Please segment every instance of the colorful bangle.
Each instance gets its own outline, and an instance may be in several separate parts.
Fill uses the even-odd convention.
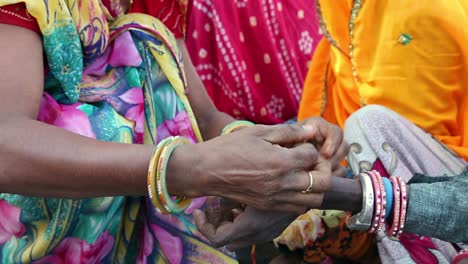
[[[383,195],[382,191],[383,187],[381,187],[379,179],[379,175],[374,172],[376,171],[371,171],[367,173],[370,176],[372,183],[375,195],[374,208],[374,213],[371,226],[368,232],[371,233],[377,233],[379,230],[380,225],[381,227],[381,219],[382,219],[384,215],[383,200]]]
[[[221,135],[225,135],[229,134],[235,130],[241,127],[243,127],[254,126],[255,124],[249,121],[241,120],[237,120],[239,121],[235,121],[225,126],[222,131]]]
[[[391,217],[392,221],[387,226],[387,236],[391,239],[396,239],[397,237],[398,227],[400,219],[400,186],[396,177],[392,176],[391,175],[390,180],[393,185],[394,198],[393,207],[393,217]]]
[[[398,238],[402,235],[404,228],[406,219],[407,205],[407,188],[406,184],[402,178],[400,176],[398,179],[400,186],[401,193],[401,197],[400,201],[401,203],[400,210],[401,210],[400,214],[399,229],[397,234],[397,238]]]
[[[385,216],[385,221],[389,217],[393,207],[393,198],[394,200],[393,193],[393,187],[391,182],[388,178],[384,177],[382,177],[382,179],[384,186],[386,194],[386,208],[387,208]]]
[[[367,174],[361,173],[358,176],[360,181],[362,189],[362,208],[360,212],[348,218],[347,225],[349,229],[363,231],[368,231],[371,226],[373,217],[375,196],[373,189],[372,183],[370,178]]]
[[[159,142],[159,143],[153,152],[150,162],[148,170],[147,184],[148,188],[148,193],[150,200],[152,204],[155,209],[162,213],[168,213],[164,208],[160,202],[157,196],[156,191],[156,175],[157,163],[160,157],[163,148],[171,138],[167,138]]]
[[[166,171],[169,159],[175,148],[181,145],[186,144],[190,144],[189,140],[183,137],[178,136],[173,138],[168,143],[164,145],[158,163],[156,178],[156,189],[157,197],[167,213],[180,213],[184,211],[191,203],[191,199],[184,197],[177,197],[173,201],[167,189],[166,176]]]

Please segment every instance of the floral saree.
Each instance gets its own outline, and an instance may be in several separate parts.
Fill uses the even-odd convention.
[[[196,143],[202,139],[186,95],[186,85],[181,56],[171,32],[159,20],[144,14],[124,14],[119,0],[50,0],[46,1],[28,0],[0,0],[0,6],[24,2],[28,11],[38,22],[43,38],[44,53],[47,60],[44,93],[38,120],[96,140],[133,144],[155,144],[169,136],[181,135]],[[209,246],[196,229],[190,212],[203,205],[204,199],[196,199],[184,213],[176,215],[159,215],[145,197],[105,197],[79,200],[31,197],[2,193],[0,197],[0,251],[2,263],[233,263],[231,256]]]

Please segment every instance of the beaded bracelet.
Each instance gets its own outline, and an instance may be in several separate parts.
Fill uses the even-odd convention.
[[[235,130],[241,127],[243,127],[254,126],[255,124],[249,121],[243,120],[237,120],[239,121],[235,121],[225,126],[222,131],[221,135],[225,135],[229,134]]]
[[[173,138],[166,138],[159,143],[153,152],[152,157],[149,164],[147,181],[148,191],[149,197],[153,207],[161,213],[168,213],[164,208],[158,198],[156,192],[156,175],[157,163],[160,157],[163,147]]]
[[[393,240],[397,239],[398,229],[400,218],[400,196],[401,198],[400,191],[400,186],[398,182],[398,179],[394,176],[390,176],[390,180],[393,185],[394,198],[393,207],[393,212],[392,223],[391,221],[389,225],[387,225],[387,234],[389,238]]]
[[[184,197],[177,197],[173,201],[167,189],[166,178],[166,171],[169,159],[175,148],[181,145],[190,143],[190,141],[183,137],[178,136],[173,138],[163,147],[158,163],[156,178],[157,183],[156,188],[157,197],[165,210],[169,213],[180,213],[184,211],[191,203],[191,199]]]
[[[401,203],[400,208],[401,212],[400,213],[400,219],[398,227],[399,229],[397,234],[397,238],[398,238],[402,235],[404,228],[406,219],[407,203],[407,189],[406,184],[402,178],[400,176],[398,179],[400,187],[401,192],[401,196],[400,203]]]
[[[377,171],[373,171],[378,180],[380,189],[382,194],[382,198],[381,203],[382,212],[380,216],[380,221],[377,229],[376,232],[379,232],[383,227],[385,223],[385,218],[387,207],[386,193],[382,178],[379,172]]]

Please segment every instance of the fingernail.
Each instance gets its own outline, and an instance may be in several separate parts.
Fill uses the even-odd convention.
[[[303,129],[310,133],[314,132],[315,130],[315,126],[309,125],[303,125],[303,127],[302,125]]]

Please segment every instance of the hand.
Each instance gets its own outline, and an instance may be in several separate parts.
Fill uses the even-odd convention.
[[[317,163],[318,155],[314,145],[307,143],[311,138],[311,130],[298,125],[278,125],[276,126],[257,126],[245,128],[225,136],[218,137],[212,140],[188,147],[197,148],[194,152],[199,158],[193,165],[193,170],[197,171],[202,179],[196,179],[203,183],[201,196],[219,196],[261,209],[266,210],[295,211],[304,211],[305,205],[296,203],[290,200],[291,195],[307,189],[309,182],[309,177],[307,173]],[[315,203],[319,207],[324,194],[308,194],[308,204]]]
[[[313,137],[312,141],[316,147],[325,158],[329,159],[332,165],[333,173],[334,176],[345,176],[346,172],[344,167],[341,166],[341,162],[349,152],[349,146],[345,140],[344,142],[342,129],[335,125],[328,122],[320,117],[313,117],[303,120],[299,124],[305,127],[310,127],[313,132],[312,138]]]
[[[234,218],[230,220],[227,218],[233,214],[228,213],[224,216],[219,216],[215,219],[225,218],[223,222],[218,224],[214,222],[208,217],[206,213],[198,210],[194,212],[195,222],[199,230],[214,246],[219,247],[227,245],[230,250],[243,247],[257,243],[271,241],[280,235],[287,226],[296,219],[299,214],[295,213],[291,213],[268,211],[263,211],[247,206],[245,210],[234,213]],[[226,212],[225,210],[220,210]]]

